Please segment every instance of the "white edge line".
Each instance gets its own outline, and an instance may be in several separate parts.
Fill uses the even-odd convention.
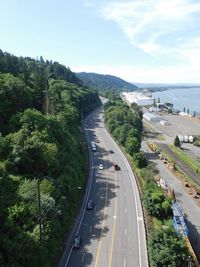
[[[91,156],[91,164],[90,168],[89,175],[90,180],[89,187],[87,187],[87,195],[84,207],[84,210],[81,217],[78,228],[76,232],[76,236],[77,235],[80,229],[83,219],[83,218],[85,214],[85,209],[86,211],[85,207],[87,202],[88,202],[90,190],[91,190],[92,180],[93,170],[92,166],[93,168],[93,156],[91,151],[89,147],[89,152]],[[73,247],[72,245],[70,250],[65,264],[64,267],[67,267],[69,260],[70,259],[73,248]],[[88,142],[89,145],[89,140],[90,140],[88,136],[88,132],[86,129],[85,133],[86,131],[86,138]]]

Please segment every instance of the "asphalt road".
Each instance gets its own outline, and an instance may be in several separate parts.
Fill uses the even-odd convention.
[[[62,257],[59,267],[76,267],[83,266],[106,267],[144,267],[148,266],[145,231],[142,210],[139,195],[134,176],[128,163],[122,152],[106,130],[103,123],[103,115],[102,108],[101,108],[89,115],[85,121],[84,126],[88,142],[93,141],[97,142],[97,152],[90,152],[91,163],[91,167],[88,190],[86,194],[83,212],[80,216],[75,228],[74,233],[78,232],[81,236],[81,248],[77,250],[73,250],[70,245]],[[90,211],[85,210],[85,205],[88,199],[92,199],[95,204],[94,210]],[[121,171],[115,171],[112,164],[117,164],[121,167]],[[104,168],[102,171],[98,169],[99,164],[103,164]],[[109,150],[113,150],[114,153],[110,153]]]

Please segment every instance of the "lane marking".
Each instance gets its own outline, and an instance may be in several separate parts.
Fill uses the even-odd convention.
[[[125,208],[125,213],[127,213],[127,208]]]
[[[127,229],[125,229],[125,235],[127,235]]]
[[[101,227],[101,232],[99,242],[97,253],[95,264],[94,266],[97,267],[98,261],[99,260],[99,256],[101,248],[102,239],[103,235],[103,231],[105,222],[106,209],[107,197],[108,197],[107,195],[108,191],[107,193],[108,189],[108,185],[107,172],[106,175],[106,192],[104,205],[104,209],[102,222]]]
[[[84,251],[82,258],[82,263],[84,261],[85,253]]]
[[[109,132],[107,131],[108,134],[111,138],[116,147],[116,148],[120,154],[123,159],[126,166],[129,171],[128,173],[129,179],[130,179],[133,192],[135,202],[136,214],[137,217],[141,217],[139,215],[138,208],[137,204],[136,193],[133,182],[133,177],[135,180],[135,177],[129,164],[128,161],[122,151],[113,139]],[[142,267],[141,250],[140,230],[139,227],[138,220],[136,220],[137,225],[137,229],[138,245],[139,263],[139,267]],[[148,261],[147,259],[147,263],[148,265]],[[124,194],[125,196],[125,191]],[[136,181],[135,182],[136,184]],[[137,186],[136,187],[137,189]]]
[[[126,267],[126,257],[124,260],[124,267]]]
[[[139,217],[137,217],[138,222],[139,221],[143,221],[143,217],[141,216]]]
[[[115,233],[116,225],[116,221],[117,215],[116,217],[117,209],[117,195],[115,198],[114,210],[114,214],[113,219],[114,219],[113,226],[112,237],[110,253],[109,258],[109,267],[111,267],[112,263],[113,248],[114,244]],[[99,243],[98,251],[96,260],[95,265],[95,267],[97,266],[99,256],[99,252],[101,247],[102,235],[102,231],[103,227],[101,230],[101,235]],[[106,197],[105,206],[107,202],[107,195],[108,183],[107,172],[108,174],[108,169],[106,165],[106,161],[105,163],[106,179]],[[117,178],[116,173],[114,173],[115,181],[115,188],[117,188],[116,183],[116,179],[117,181],[116,176]],[[105,147],[105,143],[102,141],[103,146]],[[104,222],[104,217],[103,219],[103,224]],[[110,158],[109,154],[108,157]]]

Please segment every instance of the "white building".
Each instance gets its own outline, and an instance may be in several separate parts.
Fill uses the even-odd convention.
[[[149,113],[147,112],[143,114],[143,118],[149,121],[154,122],[160,122],[162,120],[161,116],[158,116],[158,115],[154,113]]]
[[[125,98],[130,104],[135,103],[141,106],[153,105],[154,101],[155,100],[151,97],[146,95],[141,92],[123,92],[122,94]]]

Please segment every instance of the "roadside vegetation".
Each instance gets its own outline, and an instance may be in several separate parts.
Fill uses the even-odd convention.
[[[189,167],[195,172],[200,174],[200,164],[199,164],[193,159],[185,153],[184,154],[184,150],[180,149],[180,147],[175,146],[171,145],[170,147],[175,154]]]
[[[194,142],[193,145],[200,147],[200,137],[196,137]]]
[[[153,164],[148,161],[144,152],[140,151],[143,127],[142,120],[142,112],[139,106],[133,104],[130,109],[121,99],[118,95],[112,93],[103,94],[110,100],[105,105],[105,121],[108,129],[127,154],[128,159],[132,164],[134,171],[137,175],[139,185],[144,207],[146,230],[147,228],[148,248],[150,264],[152,267],[167,266],[187,266],[189,253],[183,237],[176,233],[172,225],[172,211],[171,206],[172,198],[166,196],[161,188],[156,185],[155,177],[158,173]]]
[[[17,267],[26,266],[54,266],[56,257],[60,254],[66,232],[69,227],[80,200],[86,179],[87,167],[87,150],[84,144],[84,139],[81,129],[81,119],[100,104],[98,93],[83,86],[80,81],[68,68],[56,62],[44,61],[42,57],[38,60],[13,56],[0,50],[0,171],[0,193],[1,197],[0,206],[0,234],[1,238],[0,251],[0,266],[13,266]]]

